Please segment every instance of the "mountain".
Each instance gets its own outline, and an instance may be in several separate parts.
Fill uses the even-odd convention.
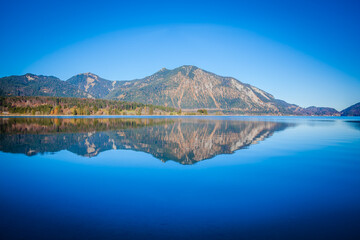
[[[236,79],[231,77],[223,77],[203,70],[194,66],[187,65],[171,70],[163,69],[148,77],[131,81],[124,81],[108,95],[105,98],[154,104],[186,109],[194,109],[205,108],[213,110],[228,110],[235,111],[239,113],[274,113],[272,114],[285,113],[290,114],[299,107],[276,99],[270,94],[251,85],[243,83]]]
[[[312,107],[304,108],[300,109],[299,112],[301,115],[314,116],[314,115],[321,116],[340,116],[340,114],[337,110],[333,108],[324,107],[320,107],[310,106]]]
[[[164,68],[154,74],[144,78],[127,81],[112,81],[104,79],[92,73],[85,73],[76,75],[65,81],[52,76],[39,76],[30,74],[0,78],[0,96],[45,96],[68,97],[95,98],[129,101],[134,102],[172,107],[185,110],[207,109],[208,111],[238,114],[259,114],[282,115],[327,115],[336,116],[341,114],[334,109],[330,108],[316,107],[302,108],[298,106],[275,98],[270,94],[254,86],[242,82],[232,77],[223,77],[190,65],[185,65],[171,70]]]
[[[76,86],[52,76],[47,76],[30,74],[26,74],[21,76],[12,76],[0,78],[0,96],[47,96],[70,97],[85,97],[84,91],[79,91]]]
[[[67,80],[66,82],[77,87],[78,90],[82,92],[89,98],[103,98],[111,92],[116,86],[120,85],[118,81],[112,81],[104,79],[94,74],[90,73],[82,73],[84,74],[79,74]]]
[[[360,116],[360,102],[358,103],[357,103],[341,111],[341,116]]]

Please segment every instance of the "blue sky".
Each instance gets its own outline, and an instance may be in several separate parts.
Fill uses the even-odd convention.
[[[186,64],[192,64],[220,75],[232,76],[243,82],[249,83],[271,93],[276,97],[304,107],[312,105],[334,107],[339,110],[360,101],[360,2],[356,1],[211,1],[78,1],[16,1],[0,2],[0,53],[0,76],[18,75],[30,72],[37,74],[53,75],[65,80],[73,75],[83,72],[93,72],[105,78],[113,80],[125,80],[144,77],[153,73],[163,67],[172,68]]]

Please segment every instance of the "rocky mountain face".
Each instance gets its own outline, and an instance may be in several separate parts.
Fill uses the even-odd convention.
[[[76,86],[79,91],[84,93],[85,96],[89,98],[103,98],[109,94],[112,91],[119,85],[120,81],[112,81],[104,79],[94,74],[90,73],[82,73],[84,74],[79,74],[67,80],[66,82],[72,85]]]
[[[360,102],[358,103],[357,103],[341,111],[341,116],[360,116]]]
[[[257,143],[271,136],[274,132],[283,130],[294,125],[287,123],[264,121],[234,121],[187,119],[95,119],[74,119],[28,118],[14,119],[0,119],[0,150],[4,152],[20,153],[32,156],[40,153],[57,152],[65,149],[72,152],[85,157],[94,157],[103,152],[108,150],[127,149],[149,153],[163,162],[171,160],[184,164],[191,164],[223,154],[230,154],[235,151]]]
[[[30,74],[26,74],[21,76],[12,76],[0,78],[0,96],[47,96],[70,97],[86,97],[85,93],[72,84],[61,80],[55,77],[51,76],[46,76]]]
[[[162,105],[185,109],[196,109],[203,108],[215,110],[230,110],[242,113],[248,112],[255,113],[291,113],[299,107],[276,99],[270,94],[255,87],[241,82],[231,77],[222,77],[193,66],[183,66],[172,70],[163,69],[148,77],[136,80],[123,82],[109,94],[106,98],[149,103],[157,105]]]
[[[254,86],[241,82],[233,77],[223,77],[206,71],[194,66],[185,65],[171,70],[164,68],[152,75],[144,78],[128,81],[112,81],[104,79],[94,74],[90,73],[79,74],[65,81],[62,81],[55,77],[39,76],[30,74],[0,78],[0,96],[45,96],[68,97],[97,98],[128,101],[172,107],[185,110],[190,109],[206,109],[214,112],[219,111],[226,113],[245,114],[297,115],[325,115],[336,116],[341,114],[336,109],[315,107],[303,108],[275,98],[270,94]]]

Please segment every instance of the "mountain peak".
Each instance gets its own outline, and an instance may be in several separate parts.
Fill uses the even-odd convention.
[[[37,76],[34,74],[30,73],[26,73],[25,76]]]
[[[75,75],[78,76],[86,76],[96,78],[98,78],[98,75],[95,74],[90,72],[85,72],[87,73],[82,73]]]
[[[78,74],[74,76],[67,80],[67,82],[73,85],[78,88],[79,92],[83,92],[87,98],[100,98],[107,95],[110,91],[114,89],[116,85],[116,82],[108,80],[102,78],[97,75],[90,72],[88,72],[84,73]]]
[[[199,69],[197,66],[191,65],[184,65],[178,68],[182,69],[187,70],[189,71]]]
[[[193,65],[184,65],[180,66],[180,68],[199,68],[197,66]]]
[[[197,67],[192,65],[184,65],[182,66],[181,66],[172,70],[172,72],[178,74],[176,73],[180,73],[184,76],[190,77],[192,79],[194,76],[194,71],[195,71],[200,68]]]
[[[34,74],[30,73],[28,73],[24,75],[28,81],[32,81],[39,78],[38,77],[38,76]]]
[[[182,65],[182,66],[175,68],[171,70],[168,69],[164,67],[165,68],[161,68],[158,72],[155,73],[157,74],[159,73],[170,72],[174,73],[181,72],[185,75],[187,75],[193,71],[200,68],[197,67],[192,65]]]

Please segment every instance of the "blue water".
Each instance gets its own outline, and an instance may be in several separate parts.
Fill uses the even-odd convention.
[[[0,239],[360,239],[360,118],[246,117],[218,117],[194,118],[112,119],[100,118],[99,121],[79,119],[14,119],[0,118]]]

